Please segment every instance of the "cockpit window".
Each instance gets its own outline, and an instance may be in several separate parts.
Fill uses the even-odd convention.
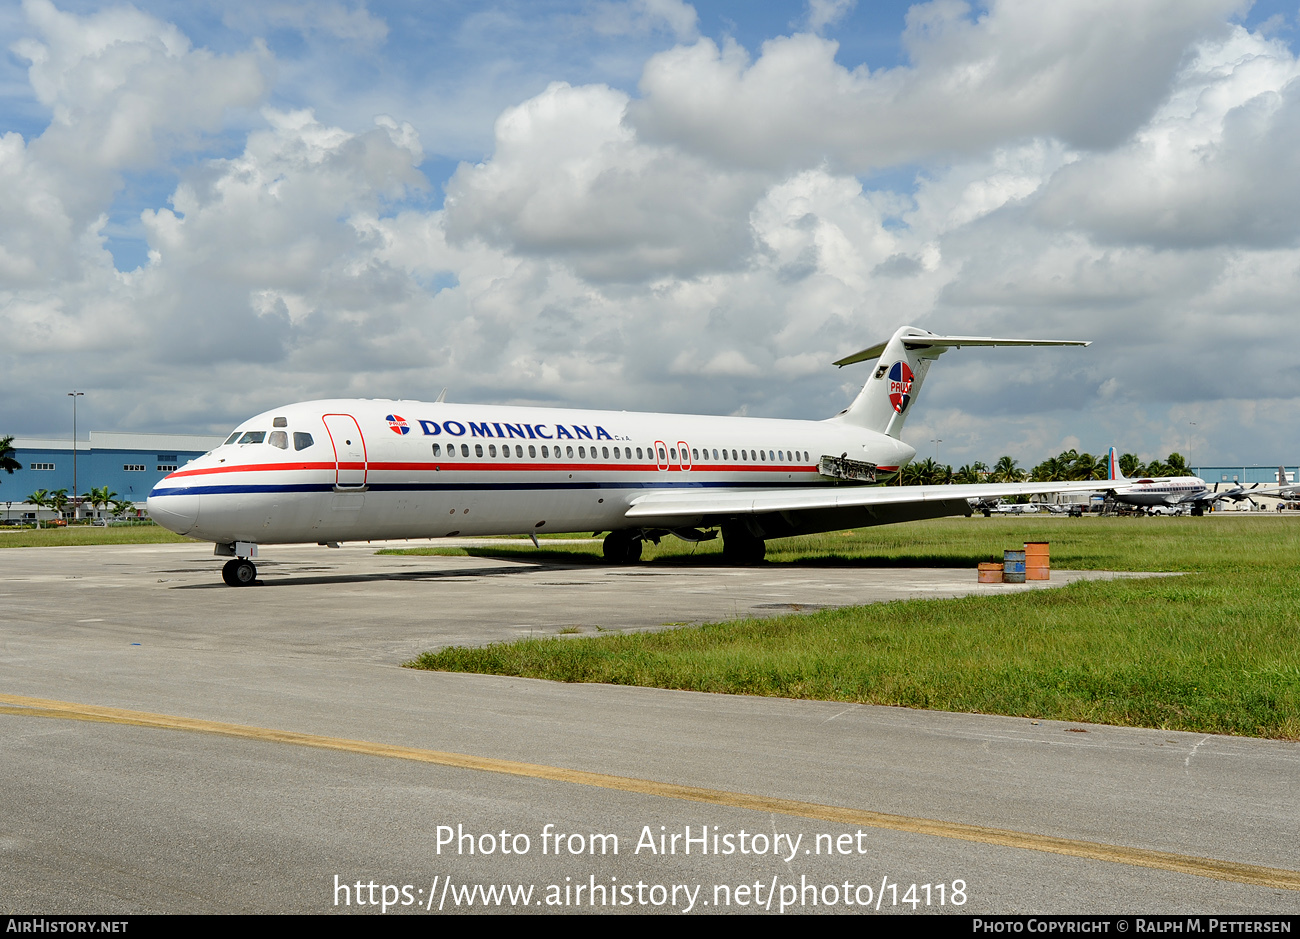
[[[302,450],[312,446],[314,442],[311,434],[304,432],[294,432],[294,450]]]
[[[229,438],[225,441],[223,445],[233,444],[239,437],[241,432],[236,431],[231,434]]]
[[[282,449],[288,449],[288,436],[286,432],[278,430],[271,432],[268,442],[273,446]]]
[[[278,428],[283,428],[287,427],[287,419],[284,417],[275,417],[273,420],[273,427]]]
[[[240,444],[258,444],[263,442],[266,437],[266,432],[262,431],[252,431],[244,433],[238,442]]]

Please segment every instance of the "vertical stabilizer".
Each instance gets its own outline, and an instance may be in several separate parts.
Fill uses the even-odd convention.
[[[1108,453],[1108,480],[1124,480],[1127,478],[1123,474],[1119,464],[1119,459],[1115,446],[1110,446]]]
[[[911,335],[930,337],[934,334],[911,327],[903,327],[887,342],[850,357],[855,362],[878,356],[873,372],[852,404],[838,416],[844,421],[898,438],[911,406],[933,361],[944,349],[925,346],[908,348],[903,339]],[[851,361],[841,360],[836,365],[848,365]]]
[[[1087,341],[1065,340],[1039,340],[941,336],[915,327],[902,327],[887,341],[836,361],[834,365],[841,366],[874,360],[876,364],[871,375],[852,404],[834,418],[897,438],[933,361],[947,349],[974,346],[1089,345]]]

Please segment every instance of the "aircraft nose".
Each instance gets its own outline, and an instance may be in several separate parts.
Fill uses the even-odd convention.
[[[196,527],[199,514],[199,496],[195,494],[162,495],[151,493],[147,500],[147,507],[150,517],[161,526],[183,536]]]

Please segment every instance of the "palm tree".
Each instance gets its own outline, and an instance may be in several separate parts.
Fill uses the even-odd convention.
[[[1050,457],[1034,467],[1030,474],[1030,480],[1035,481],[1057,481],[1065,478],[1066,466],[1062,457]]]
[[[998,459],[991,472],[991,480],[995,482],[1022,482],[1027,474],[1018,465],[1017,461],[1009,455],[1004,455]]]
[[[1144,466],[1141,471],[1141,475],[1156,478],[1167,477],[1175,475],[1173,468],[1157,459],[1152,461]]]
[[[37,509],[37,528],[41,527],[39,515],[39,510],[48,506],[50,494],[48,490],[42,489],[38,489],[28,496],[25,501],[30,504],[34,505]]]
[[[22,469],[22,466],[13,455],[16,451],[14,450],[13,443],[14,437],[11,435],[0,437],[0,469],[2,469],[8,474],[12,475],[14,471]]]
[[[899,474],[899,479],[900,485],[919,485],[924,484],[925,480],[923,464],[917,463],[909,463],[900,468]]]
[[[1077,455],[1072,469],[1070,478],[1076,480],[1092,480],[1103,479],[1107,474],[1107,464],[1103,460],[1085,452]]]
[[[51,491],[48,495],[46,505],[56,511],[61,520],[69,501],[68,492],[66,488]]]
[[[922,484],[931,485],[935,483],[937,470],[937,464],[933,458],[928,457],[917,467],[920,474]]]
[[[129,500],[120,500],[114,499],[112,502],[112,514],[117,517],[125,517],[127,513],[133,510],[135,504]]]
[[[91,504],[93,509],[103,508],[107,508],[108,504],[119,495],[115,492],[110,492],[107,486],[92,488],[85,498]]]

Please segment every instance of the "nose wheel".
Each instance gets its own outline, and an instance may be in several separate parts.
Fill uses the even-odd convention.
[[[237,558],[229,561],[223,567],[222,576],[225,583],[230,586],[244,586],[256,583],[257,571],[255,566],[250,560]]]

